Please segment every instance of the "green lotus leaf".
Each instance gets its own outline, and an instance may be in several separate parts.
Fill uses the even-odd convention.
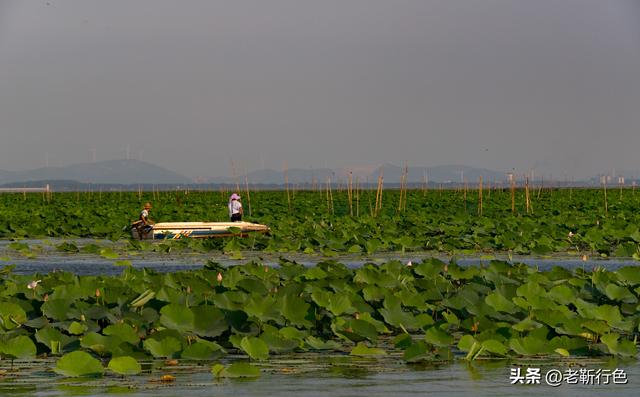
[[[50,299],[42,305],[41,308],[42,314],[49,318],[56,320],[61,321],[69,319],[78,318],[79,314],[78,310],[72,307],[72,301],[68,299]]]
[[[216,337],[220,335],[224,332],[229,329],[229,325],[226,320],[223,312],[219,309],[210,305],[199,305],[191,308],[194,315],[194,332],[198,335],[205,337]]]
[[[387,353],[384,349],[366,346],[364,343],[360,342],[351,350],[350,355],[359,356],[376,356],[387,355]]]
[[[135,375],[141,372],[142,369],[140,364],[135,358],[128,356],[122,356],[111,359],[107,367],[114,372],[121,375]]]
[[[594,318],[600,320],[606,321],[609,325],[613,325],[617,323],[622,321],[622,316],[617,306],[605,305],[601,305],[599,306],[587,311],[588,318]]]
[[[308,336],[304,341],[311,349],[316,350],[337,350],[341,348],[340,344],[332,340],[324,341],[314,336]]]
[[[509,340],[509,347],[517,353],[517,354],[525,356],[541,354],[547,354],[553,351],[550,347],[549,343],[545,338],[541,338],[533,336],[526,336],[522,338],[513,338]]]
[[[224,355],[224,350],[220,346],[215,343],[206,341],[198,341],[188,346],[183,350],[181,354],[181,358],[185,359],[198,360],[207,360],[216,359]]]
[[[556,302],[560,304],[565,305],[570,304],[575,298],[576,292],[569,287],[565,285],[557,285],[549,290],[548,296]]]
[[[513,325],[512,328],[520,332],[529,331],[542,327],[542,324],[530,318],[525,318],[525,319],[516,324]]]
[[[640,272],[638,272],[637,266],[626,266],[621,268],[616,271],[617,277],[620,281],[628,283],[631,285],[635,285],[640,284]]]
[[[559,352],[556,350],[560,349],[570,352],[568,353],[574,352],[577,354],[583,354],[587,352],[589,347],[587,341],[583,338],[579,337],[577,338],[565,336],[557,336],[552,339],[549,343],[556,353],[563,355],[563,352]]]
[[[43,316],[39,317],[33,318],[24,322],[23,325],[27,327],[36,329],[40,329],[47,326],[49,322],[47,318]]]
[[[0,352],[3,356],[17,359],[30,358],[35,357],[36,353],[36,347],[33,341],[27,336],[23,335],[19,335],[19,336],[0,342]]]
[[[285,337],[279,332],[277,328],[266,325],[263,332],[259,338],[267,345],[269,350],[276,353],[280,353],[292,351],[300,346],[301,341],[296,339],[289,339]]]
[[[144,340],[143,345],[144,349],[153,355],[153,357],[160,358],[165,358],[172,357],[176,353],[182,350],[182,343],[177,339],[173,337],[169,336],[161,339],[157,339],[151,338]]]
[[[119,254],[115,252],[110,248],[101,248],[99,252],[100,256],[107,259],[115,259],[119,258]]]
[[[611,300],[615,300],[627,303],[637,303],[638,301],[637,297],[630,292],[628,288],[619,286],[616,284],[611,283],[606,286],[605,291],[606,294]]]
[[[502,356],[506,355],[508,350],[504,344],[494,339],[489,339],[488,340],[484,340],[481,344],[482,348],[486,351],[497,355]]]
[[[468,335],[463,335],[458,342],[457,346],[461,351],[466,352],[470,351],[473,347],[473,345],[477,343],[476,339],[471,335],[466,334]]]
[[[91,350],[102,356],[109,354],[123,341],[115,336],[106,336],[93,332],[89,332],[80,338],[81,346]]]
[[[285,338],[288,339],[296,340],[301,341],[309,335],[309,332],[300,330],[296,329],[298,328],[290,327],[285,327],[280,329],[279,330],[279,334]]]
[[[249,355],[252,359],[257,360],[266,360],[269,355],[269,348],[266,343],[262,340],[258,338],[254,337],[243,337],[241,341],[240,345],[243,351]]]
[[[412,313],[406,312],[402,309],[399,299],[390,295],[385,298],[383,305],[384,307],[378,311],[383,317],[386,323],[393,326],[403,328],[407,330],[414,330],[419,328],[415,318]]]
[[[57,362],[53,370],[59,374],[68,377],[91,377],[102,376],[104,370],[99,360],[96,359],[86,352],[80,351],[76,351],[63,355]]]
[[[225,368],[225,367],[220,364],[217,364],[212,367],[212,371],[213,375],[217,377],[228,378],[256,378],[260,376],[260,370],[259,368],[248,363],[236,362]]]
[[[148,302],[155,297],[156,293],[152,290],[151,289],[147,289],[131,302],[130,305],[133,307],[140,307],[144,305]]]
[[[27,320],[26,314],[23,308],[15,303],[7,302],[0,302],[0,323],[1,329],[8,330],[14,329]]]
[[[232,311],[237,310],[242,310],[245,304],[248,299],[248,294],[238,291],[225,291],[225,292],[216,294],[212,297],[212,301],[216,307],[220,308],[220,309]]]
[[[445,263],[438,259],[434,258],[431,258],[413,267],[415,273],[424,277],[428,279],[431,279],[440,274],[444,270]]]
[[[426,331],[424,336],[425,341],[433,345],[437,346],[441,346],[443,347],[448,346],[453,342],[453,338],[451,335],[437,327],[433,326]]]
[[[35,334],[36,341],[45,345],[50,349],[52,354],[58,354],[62,350],[68,345],[78,338],[68,336],[62,333],[58,330],[50,326],[46,326],[36,331]]]
[[[403,355],[403,359],[407,362],[412,363],[426,361],[431,361],[435,359],[431,353],[431,348],[423,341],[418,341],[411,344],[406,348],[404,350]]]
[[[186,332],[190,332],[194,330],[195,316],[191,309],[182,305],[174,304],[167,304],[160,311],[161,314],[160,319],[160,323],[166,327],[183,333]]]
[[[86,324],[83,324],[76,321],[74,321],[69,325],[68,330],[68,332],[73,335],[79,335],[84,333],[88,328]]]
[[[280,309],[284,317],[293,325],[306,328],[310,328],[314,325],[310,321],[306,319],[310,306],[307,302],[292,294],[285,294],[280,299]]]
[[[102,330],[103,334],[109,336],[114,336],[125,342],[129,343],[134,346],[138,344],[140,340],[140,338],[136,331],[129,324],[123,323],[119,323],[117,324],[109,325]]]
[[[253,295],[246,304],[243,309],[248,315],[259,319],[260,321],[265,322],[272,320],[277,321],[281,317],[276,305],[276,299],[272,296],[265,296]]]
[[[512,301],[505,298],[502,294],[498,292],[494,292],[486,296],[485,301],[491,307],[498,311],[512,314],[518,311],[517,307],[513,303]]]
[[[606,345],[608,349],[610,354],[617,355],[625,357],[635,357],[637,353],[637,348],[634,342],[626,339],[620,340],[620,335],[613,333],[601,336],[601,341]]]

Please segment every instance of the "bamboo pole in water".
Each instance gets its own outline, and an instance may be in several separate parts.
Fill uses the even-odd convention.
[[[356,188],[355,192],[356,206],[356,217],[359,217],[359,213],[360,195],[360,186],[359,179],[360,178],[356,177]]]
[[[530,196],[529,185],[529,178],[528,175],[525,179],[525,205],[527,214],[532,213],[532,209]]]
[[[288,208],[289,212],[291,212],[291,201],[289,188],[288,177],[288,166],[286,161],[285,160],[283,172],[284,170],[284,176],[285,186],[287,198]]]
[[[603,182],[604,201],[604,204],[605,216],[607,216],[608,212],[607,192],[606,179],[606,177]]]
[[[479,181],[478,210],[478,215],[481,216],[483,215],[483,182],[482,175],[479,176]]]
[[[245,173],[244,177],[245,181],[246,194],[247,198],[248,210],[248,215],[251,216],[251,203],[250,192],[247,174]]]
[[[515,174],[510,174],[509,176],[510,184],[511,202],[511,206],[512,214],[515,214]]]
[[[353,210],[352,199],[353,201],[353,194],[352,177],[352,173],[350,170],[348,178],[348,185],[347,189],[348,201],[350,217],[354,215]]]

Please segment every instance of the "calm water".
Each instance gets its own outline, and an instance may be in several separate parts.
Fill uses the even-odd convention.
[[[226,265],[241,264],[254,260],[270,265],[277,265],[280,256],[307,265],[313,265],[323,260],[330,259],[337,260],[351,267],[357,267],[369,262],[380,264],[393,259],[416,262],[435,256],[446,262],[452,258],[431,252],[417,253],[413,252],[402,255],[398,253],[384,253],[372,255],[343,255],[330,258],[314,255],[307,255],[295,253],[281,253],[245,252],[242,259],[233,259],[219,252],[203,253],[194,253],[183,251],[175,251],[167,254],[151,252],[127,252],[126,242],[116,242],[87,240],[73,241],[79,247],[92,243],[111,248],[121,256],[117,259],[106,259],[97,254],[71,253],[58,252],[54,247],[63,241],[42,241],[36,240],[24,241],[32,248],[29,256],[8,248],[10,241],[0,239],[0,266],[9,264],[16,265],[15,273],[23,274],[46,273],[55,270],[65,270],[81,275],[113,275],[121,273],[122,267],[113,265],[116,260],[129,260],[135,268],[149,268],[162,272],[172,272],[200,268],[210,260]],[[512,256],[513,263],[523,263],[537,267],[541,270],[548,270],[555,266],[560,266],[571,269],[580,268],[591,270],[597,267],[603,267],[612,270],[625,266],[639,266],[640,262],[629,258],[608,258],[590,257],[585,261],[577,255],[552,257]],[[486,264],[492,259],[510,260],[507,255],[500,254],[493,256],[456,256],[456,262],[463,266]]]
[[[627,384],[562,384],[557,387],[549,386],[542,377],[540,384],[511,384],[511,369],[520,367],[523,373],[529,368],[540,368],[543,375],[552,370],[566,371],[569,367],[567,362],[550,363],[533,361],[517,363],[503,361],[467,364],[462,362],[432,366],[405,365],[396,356],[379,359],[360,359],[347,356],[300,355],[273,358],[260,365],[262,373],[260,378],[253,380],[216,380],[209,371],[212,363],[189,364],[181,363],[177,366],[166,366],[161,362],[154,363],[141,375],[124,378],[107,374],[102,378],[82,381],[63,379],[43,368],[42,360],[35,363],[18,363],[0,378],[0,394],[16,396],[158,396],[293,396],[363,396],[368,397],[397,395],[402,396],[444,395],[450,396],[520,396],[524,394],[536,396],[637,396],[640,383],[640,365],[636,362],[604,362],[590,361],[582,363],[584,369],[611,371],[618,367],[627,377]],[[174,376],[176,381],[169,383],[159,383],[160,376],[167,374]],[[8,364],[4,362],[2,368],[9,369]],[[574,365],[573,370],[581,369]]]

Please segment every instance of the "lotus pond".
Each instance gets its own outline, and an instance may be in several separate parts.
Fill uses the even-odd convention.
[[[225,221],[227,192],[76,193],[0,195],[0,298],[0,394],[25,395],[224,395],[287,394],[304,395],[385,395],[394,394],[519,395],[523,393],[570,395],[633,394],[640,370],[637,359],[637,338],[640,331],[640,275],[635,260],[640,258],[636,192],[622,189],[606,198],[603,191],[538,189],[525,203],[525,192],[487,189],[480,209],[477,191],[416,190],[407,192],[385,191],[381,197],[370,191],[333,191],[251,192],[251,211],[245,194],[246,220],[269,224],[272,234],[237,238],[148,242],[129,240],[127,227],[145,201],[153,201],[152,218],[157,221]],[[512,367],[625,369],[630,382],[625,385],[561,387],[510,385],[509,372]]]
[[[491,252],[508,252],[518,255],[561,253],[640,258],[640,214],[637,210],[640,198],[633,190],[607,191],[592,189],[538,189],[533,191],[496,189],[470,190],[387,190],[378,195],[372,190],[300,191],[254,191],[244,197],[245,219],[269,225],[272,230],[271,235],[253,235],[248,238],[198,240],[190,239],[153,244],[142,242],[131,242],[130,250],[155,251],[239,252],[247,250],[275,253],[302,253],[329,256],[344,253],[371,255],[375,253],[425,251],[448,253]],[[203,191],[154,192],[143,193],[121,192],[97,192],[38,194],[0,194],[0,238],[9,239],[50,238],[97,238],[123,241],[129,237],[128,225],[136,218],[143,203],[150,200],[154,206],[150,216],[157,221],[227,221],[227,192]],[[70,246],[60,248],[72,251],[77,248]]]
[[[317,387],[337,395],[360,384],[359,394],[400,392],[408,394],[433,390],[450,393],[459,380],[472,390],[490,384],[485,391],[519,394],[509,382],[509,368],[515,365],[570,367],[576,365],[626,369],[629,378],[638,373],[636,340],[639,332],[638,296],[640,292],[640,273],[636,266],[623,266],[615,270],[552,267],[547,270],[501,260],[486,261],[480,266],[463,266],[431,257],[409,264],[398,259],[352,267],[331,259],[308,266],[282,258],[275,267],[255,260],[238,265],[224,265],[211,261],[197,269],[167,273],[121,265],[119,275],[82,276],[64,271],[17,275],[9,265],[1,271],[0,302],[1,356],[0,388],[10,393],[88,394],[95,386],[101,393],[175,394],[177,390],[248,394],[272,390],[318,394]],[[604,390],[626,390],[622,384]],[[237,383],[236,379],[258,379]]]

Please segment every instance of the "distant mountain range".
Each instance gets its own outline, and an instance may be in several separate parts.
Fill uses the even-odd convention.
[[[79,164],[62,167],[49,167],[23,171],[0,171],[0,185],[41,181],[75,181],[81,183],[104,184],[185,184],[194,183],[191,179],[166,169],[150,163],[131,159],[127,160],[123,159]]]
[[[62,167],[49,167],[23,171],[8,171],[0,170],[0,186],[32,186],[52,182],[70,188],[75,184],[116,185],[152,185],[237,184],[244,185],[245,175],[233,177],[213,177],[195,182],[189,178],[159,166],[146,162],[130,159],[115,160],[78,164]],[[345,183],[351,174],[354,182],[376,184],[379,176],[383,176],[385,185],[399,184],[405,168],[387,163],[381,166],[365,166],[336,169],[321,168],[317,169],[308,169],[294,168],[286,170],[286,177],[289,184],[296,185],[326,184],[330,179],[332,183]],[[486,184],[507,181],[507,173],[460,165],[443,165],[432,167],[408,167],[407,182],[411,184],[436,183],[451,183],[458,184],[462,182],[476,184],[481,175]],[[277,186],[285,184],[285,174],[284,170],[262,169],[247,173],[246,180],[253,185]],[[573,182],[571,183],[597,185],[599,178],[595,177],[591,181]],[[609,177],[608,183],[617,183],[617,178]],[[523,179],[521,174],[517,180]],[[629,184],[632,178],[627,178]]]
[[[289,169],[286,173],[287,180],[291,184],[309,184],[313,183],[324,184],[329,180],[335,182],[348,180],[350,171],[354,182],[356,178],[362,183],[377,183],[378,176],[382,175],[385,183],[400,183],[405,168],[389,164],[378,167],[360,167],[352,170],[347,168],[337,169],[322,168],[318,169]],[[481,175],[486,182],[493,181],[502,181],[506,179],[506,174],[501,172],[459,165],[446,165],[433,167],[408,167],[407,182],[412,184],[425,182],[444,183],[459,183],[464,180],[472,183],[477,182]],[[248,182],[254,184],[285,184],[285,178],[285,172],[269,169],[265,169],[249,172],[246,176]],[[215,184],[244,183],[244,175],[235,178],[229,177],[218,177],[210,178],[205,182]]]

